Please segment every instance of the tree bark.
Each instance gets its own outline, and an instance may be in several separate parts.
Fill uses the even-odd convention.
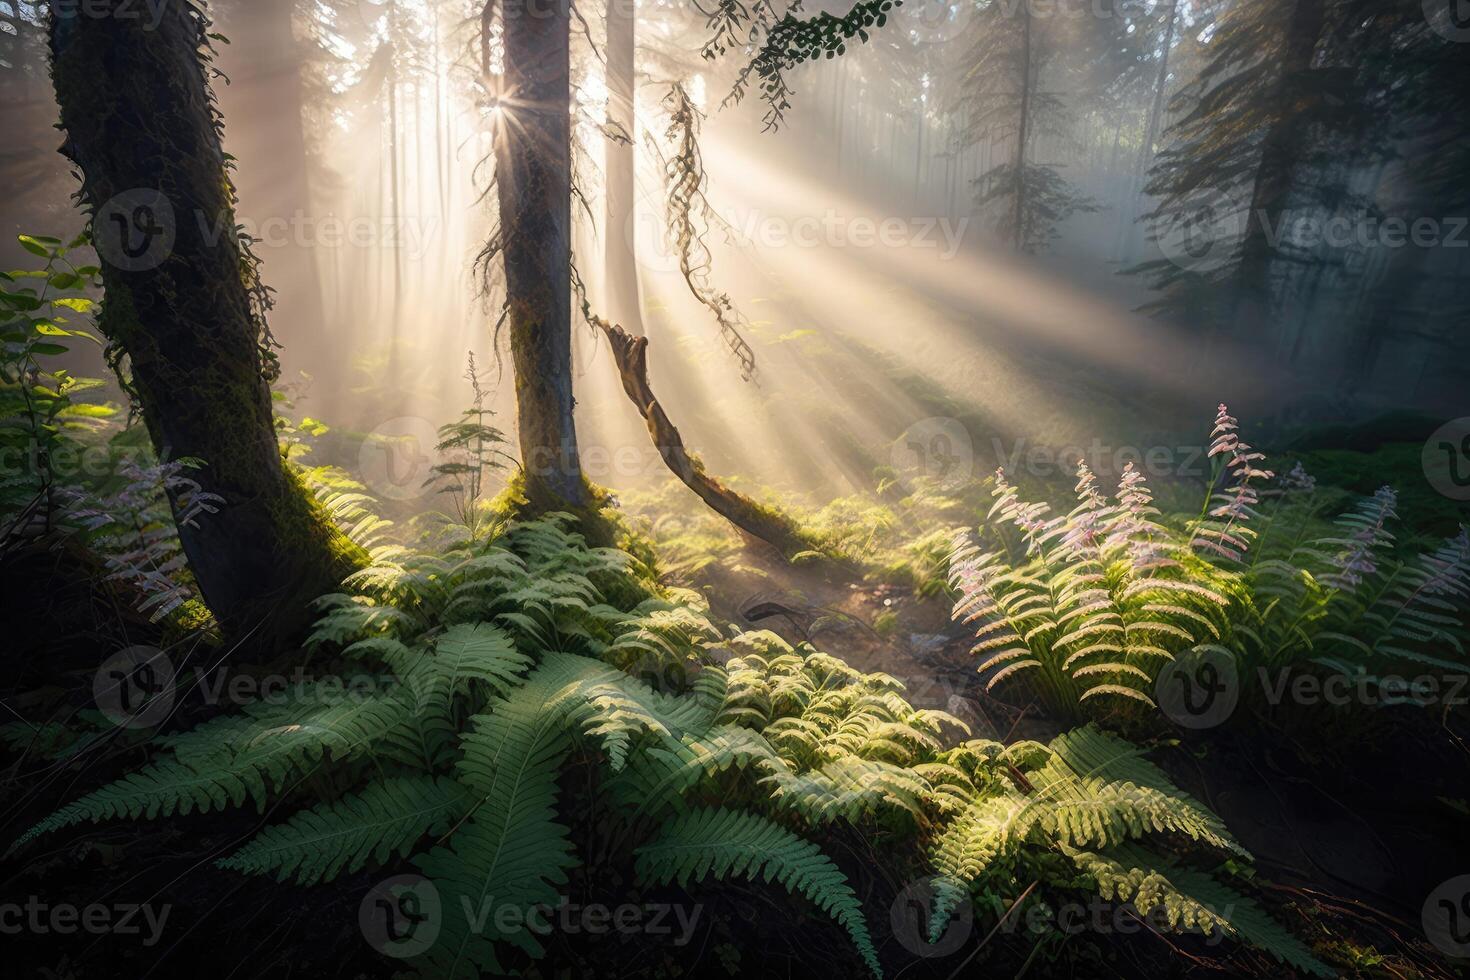
[[[52,16],[51,29],[53,78],[67,140],[62,150],[83,172],[81,199],[91,212],[105,291],[99,328],[129,360],[132,380],[153,445],[162,459],[198,458],[203,468],[190,474],[205,490],[224,498],[221,510],[179,527],[181,542],[204,599],[227,632],[262,639],[290,637],[307,623],[307,603],[335,586],[366,557],[340,534],[286,468],[276,439],[253,265],[235,237],[234,198],[221,146],[220,127],[205,74],[206,18],[190,4],[164,4],[156,29],[119,8],[97,17],[95,2],[90,15]],[[106,7],[137,9],[118,0]]]
[[[1147,173],[1155,155],[1155,146],[1160,132],[1167,100],[1168,76],[1173,44],[1176,36],[1179,11],[1179,0],[1174,0],[1170,8],[1153,95],[1142,141],[1134,168],[1127,186],[1127,201],[1137,201],[1143,192]],[[1117,252],[1119,260],[1124,264],[1130,264],[1139,227],[1135,209],[1134,215],[1123,223],[1123,231]]]
[[[569,9],[567,0],[503,0],[504,86],[495,143],[497,196],[508,303],[507,318],[515,376],[518,432],[528,508],[532,511],[585,508],[591,499],[580,465],[573,411],[571,352],[570,219]]]
[[[779,512],[761,505],[726,486],[705,472],[701,463],[690,456],[677,429],[670,420],[652,391],[648,378],[646,337],[635,336],[599,317],[592,319],[608,338],[624,390],[647,424],[650,435],[661,457],[674,475],[715,511],[728,520],[747,538],[762,541],[787,558],[810,549],[795,523]]]

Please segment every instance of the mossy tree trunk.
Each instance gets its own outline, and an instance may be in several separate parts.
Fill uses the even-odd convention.
[[[503,93],[495,147],[497,189],[517,404],[519,442],[529,510],[582,510],[591,499],[581,470],[573,413],[571,354],[570,234],[571,176],[568,0],[505,0],[501,5],[504,53]]]
[[[206,70],[207,18],[190,3],[165,3],[155,28],[148,17],[130,16],[141,4],[93,0],[84,14],[52,15],[51,32],[53,78],[66,139],[62,150],[82,171],[81,201],[91,213],[105,291],[99,326],[115,350],[126,355],[145,423],[160,458],[199,458],[203,467],[191,474],[205,490],[225,500],[220,510],[179,528],[182,545],[204,599],[229,634],[273,641],[290,637],[306,623],[306,604],[333,586],[365,556],[334,527],[284,465],[275,432],[268,379],[274,362],[266,346],[261,292],[253,259],[235,237],[234,199]]]

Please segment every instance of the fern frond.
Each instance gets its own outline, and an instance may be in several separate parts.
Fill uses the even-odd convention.
[[[601,686],[611,685],[624,675],[607,665],[570,654],[548,653],[524,684],[494,701],[491,713],[473,717],[471,730],[465,734],[459,768],[462,783],[474,794],[470,818],[455,831],[448,843],[419,857],[415,863],[439,888],[446,908],[482,910],[488,903],[525,912],[540,904],[555,905],[569,869],[576,864],[567,828],[556,819],[557,777],[572,744],[573,716]],[[508,942],[537,958],[543,949],[530,930],[502,930],[493,914],[486,917],[483,930],[472,928],[469,916],[449,915],[435,945],[424,956],[434,970],[451,977],[470,975],[475,969],[500,972],[494,944]]]
[[[701,809],[682,814],[665,824],[656,838],[636,850],[636,869],[641,879],[653,883],[678,882],[682,887],[710,876],[723,880],[738,876],[778,882],[792,892],[807,897],[841,924],[871,971],[880,978],[883,974],[860,905],[845,876],[818,847],[767,819],[754,814],[724,809]]]
[[[384,864],[395,854],[405,858],[414,846],[427,835],[444,833],[467,809],[469,797],[457,783],[447,778],[424,775],[383,779],[337,801],[298,812],[286,822],[264,830],[238,851],[216,863],[219,867],[255,875],[273,874],[281,881],[294,879],[298,884],[309,885],[331,880],[344,872],[356,872],[369,863]]]
[[[1186,868],[1135,845],[1125,845],[1102,852],[1067,851],[1078,867],[1096,880],[1103,898],[1132,902],[1139,913],[1146,916],[1158,910],[1173,928],[1196,929],[1207,934],[1220,930],[1272,955],[1276,960],[1311,975],[1333,977],[1336,972],[1316,958],[1306,946],[1279,925],[1253,901],[1202,872]]]

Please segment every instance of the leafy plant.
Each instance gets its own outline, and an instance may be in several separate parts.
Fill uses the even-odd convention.
[[[450,495],[460,524],[467,527],[472,537],[483,532],[486,518],[482,504],[485,474],[503,467],[503,461],[514,459],[500,447],[506,444],[503,433],[486,422],[494,413],[485,406],[486,396],[475,361],[474,353],[470,350],[465,374],[473,393],[473,400],[457,420],[438,428],[439,441],[435,448],[441,454],[450,454],[449,460],[434,465],[424,486],[438,486],[440,492]]]
[[[98,343],[97,337],[72,325],[72,316],[90,312],[94,304],[84,293],[96,283],[98,267],[72,264],[69,253],[88,244],[85,235],[67,244],[50,237],[21,235],[19,241],[23,249],[45,262],[39,268],[0,272],[0,453],[6,462],[6,471],[0,474],[0,508],[6,516],[0,545],[7,546],[34,524],[44,532],[53,528],[60,505],[55,492],[59,484],[75,474],[57,472],[56,461],[66,455],[76,460],[87,446],[77,437],[94,432],[117,412],[110,406],[77,400],[76,395],[102,387],[101,380],[76,377],[50,360],[69,351],[71,337]]]
[[[778,883],[833,918],[873,973],[881,971],[867,916],[847,875],[807,834],[840,826],[882,830],[919,862],[927,849],[942,881],[945,915],[992,874],[1038,850],[1071,861],[1078,871],[1057,888],[1095,881],[1104,893],[1167,904],[1179,925],[1216,925],[1300,965],[1311,957],[1248,901],[1183,872],[1136,895],[1125,888],[1126,873],[1175,874],[1165,851],[1148,863],[1119,847],[1137,840],[1185,840],[1245,857],[1215,816],[1178,790],[1131,745],[1089,729],[1046,746],[970,741],[946,748],[966,727],[946,713],[912,706],[893,677],[857,671],[837,658],[761,631],[724,638],[729,660],[715,663],[706,644],[720,638],[694,593],[657,589],[628,552],[588,547],[564,517],[551,516],[431,555],[391,544],[375,548],[373,565],[345,579],[343,592],[323,598],[310,645],[323,660],[318,674],[284,700],[257,704],[160,741],[165,754],[144,769],[82,797],[36,825],[16,844],[89,820],[154,818],[298,800],[307,785],[327,795],[265,828],[219,865],[309,886],[407,857],[438,890],[444,909],[555,905],[583,853],[624,858],[648,884],[743,877]],[[545,951],[527,916],[473,920],[450,914],[417,966],[436,977],[505,970],[508,956],[537,957]],[[574,838],[562,776],[589,759],[592,793],[610,805],[590,839]],[[381,682],[349,696],[333,679],[364,667]],[[983,863],[972,846],[997,813],[1006,816]],[[1115,874],[1088,871],[1093,860],[1124,862]]]
[[[135,607],[156,622],[173,614],[195,597],[178,532],[179,523],[190,524],[203,515],[217,513],[225,501],[220,496],[202,490],[199,484],[185,474],[200,462],[187,458],[157,463],[146,446],[125,446],[114,462],[109,476],[98,489],[64,488],[68,521],[81,526],[86,543],[105,560],[107,579],[126,584],[138,597]],[[170,509],[169,497],[177,500],[178,516]]]
[[[0,332],[5,340],[0,360],[0,455],[22,465],[0,477],[0,496],[7,518],[3,541],[7,547],[32,535],[57,531],[75,535],[103,561],[106,580],[122,583],[135,597],[135,607],[157,621],[176,614],[193,597],[176,526],[217,511],[223,500],[205,492],[186,473],[199,462],[188,459],[159,461],[137,431],[116,427],[118,412],[114,405],[80,400],[75,396],[104,387],[102,380],[76,377],[53,361],[70,351],[70,338],[98,339],[72,322],[76,316],[91,313],[94,303],[84,294],[97,285],[98,267],[73,263],[71,253],[90,244],[85,233],[68,244],[45,236],[20,236],[22,248],[46,262],[41,268],[0,274]],[[178,517],[170,510],[170,497],[177,501]]]
[[[1094,881],[1102,897],[1130,903],[1141,916],[1158,915],[1173,928],[1233,936],[1306,973],[1330,976],[1333,972],[1246,897],[1206,873],[1142,843],[1149,840],[1186,839],[1203,848],[1249,860],[1249,854],[1232,838],[1220,819],[1178,788],[1134,746],[1089,725],[1058,737],[1045,747],[1037,743],[967,743],[942,756],[934,770],[936,782],[968,799],[959,814],[934,841],[930,853],[940,876],[934,881],[935,905],[930,921],[930,940],[938,941],[959,903],[994,879],[1003,882],[1013,877],[1020,852],[1029,849],[1060,852],[1074,869]],[[1065,886],[1070,878],[1054,870],[1054,881]]]
[[[974,535],[961,535],[951,556],[950,581],[958,595],[954,617],[974,625],[990,688],[1005,682],[1022,683],[1056,717],[1077,718],[1105,702],[1137,702],[1154,708],[1152,692],[1162,667],[1184,656],[1210,653],[1230,658],[1241,676],[1265,667],[1314,667],[1364,675],[1408,666],[1453,671],[1465,668],[1447,654],[1464,655],[1462,616],[1470,588],[1470,538],[1464,530],[1429,553],[1395,556],[1392,528],[1398,497],[1388,486],[1338,516],[1336,534],[1312,536],[1321,507],[1315,482],[1298,465],[1273,487],[1261,454],[1239,438],[1237,421],[1221,405],[1216,420],[1209,454],[1223,460],[1201,513],[1180,533],[1162,525],[1143,475],[1128,465],[1112,500],[1104,496],[1085,464],[1078,465],[1077,506],[1064,515],[1052,515],[1047,504],[1027,502],[998,470],[986,534],[999,545],[985,550]]]

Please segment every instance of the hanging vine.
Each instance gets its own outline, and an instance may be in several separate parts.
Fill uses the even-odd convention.
[[[705,196],[706,177],[698,143],[699,127],[703,117],[680,82],[673,82],[663,104],[670,116],[665,136],[675,146],[672,155],[662,159],[664,172],[669,181],[667,223],[668,238],[677,250],[680,271],[693,296],[714,315],[724,342],[740,363],[742,378],[749,381],[754,377],[756,366],[753,350],[742,335],[740,327],[745,321],[726,293],[715,289],[709,281],[712,259],[705,240],[711,221],[711,208]]]

